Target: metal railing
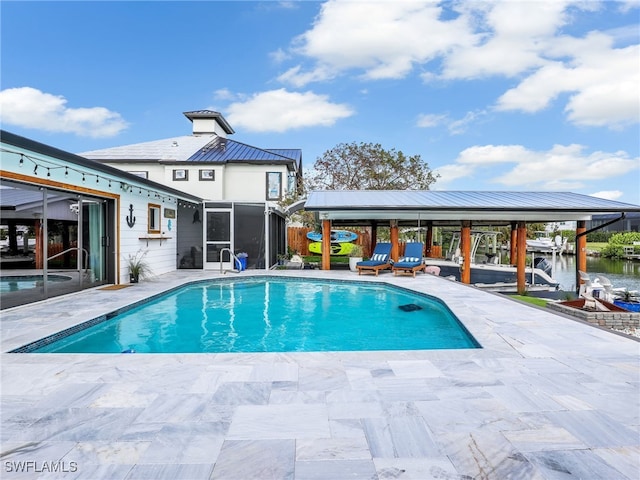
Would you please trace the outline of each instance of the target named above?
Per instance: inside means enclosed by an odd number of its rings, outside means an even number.
[[[222,258],[223,252],[228,251],[233,260],[233,265],[240,265],[240,262],[237,256],[233,253],[231,249],[226,247],[221,249],[219,253],[220,269],[220,273],[224,273],[225,274],[228,272],[240,273],[240,269],[225,269],[223,272],[223,262]]]
[[[87,250],[83,248],[79,247],[73,247],[58,253],[52,256],[47,258],[46,261],[48,264],[48,261],[63,255],[67,253],[75,250],[84,252],[83,253],[84,265],[85,274],[88,270],[88,257],[89,255]]]

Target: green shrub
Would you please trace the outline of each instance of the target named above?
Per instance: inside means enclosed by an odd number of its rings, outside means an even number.
[[[600,252],[602,256],[609,258],[624,258],[624,250],[623,245],[617,244],[609,243]]]
[[[588,234],[587,237],[587,242],[600,243],[607,243],[614,233],[614,232],[595,231]],[[575,240],[575,231],[573,236]]]
[[[620,232],[612,235],[609,240],[609,243],[619,245],[631,245],[635,242],[640,242],[640,232]]]

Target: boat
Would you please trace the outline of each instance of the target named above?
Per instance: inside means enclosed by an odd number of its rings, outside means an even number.
[[[527,239],[527,250],[535,252],[548,253],[555,251],[561,253],[565,251],[567,247],[567,239],[558,234],[553,238],[550,237],[549,232],[543,231],[535,231],[535,239]]]
[[[342,243],[353,242],[358,238],[358,234],[354,232],[346,230],[331,230],[331,243]],[[322,232],[314,232],[307,233],[307,238],[314,242],[322,242]]]
[[[510,265],[501,264],[497,238],[500,232],[488,231],[471,231],[471,276],[470,283],[478,287],[490,290],[507,292],[516,290],[517,284],[517,267]],[[527,289],[532,290],[557,290],[561,284],[553,278],[553,265],[543,257],[532,257],[531,263],[526,269]],[[454,279],[460,282],[462,260],[460,247],[461,239],[459,232],[455,232],[448,250],[446,258],[427,258],[425,263],[429,266],[436,266],[440,268],[440,276],[456,278]]]
[[[330,246],[331,251],[331,255],[348,255],[352,251],[356,244],[350,243],[331,243]],[[322,242],[314,242],[309,244],[309,252],[317,254],[322,254]]]

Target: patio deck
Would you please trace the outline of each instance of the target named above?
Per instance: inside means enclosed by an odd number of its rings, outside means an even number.
[[[432,275],[361,277],[346,271],[274,271],[268,275],[307,276],[382,282],[413,288],[442,298],[484,348],[471,350],[234,354],[9,354],[9,350],[190,280],[221,277],[215,272],[180,271],[119,290],[91,290],[1,312],[1,405],[2,479],[242,479],[483,479],[637,479],[640,468],[640,345],[639,341]],[[68,472],[46,472],[51,464]],[[251,271],[226,276],[262,274]]]

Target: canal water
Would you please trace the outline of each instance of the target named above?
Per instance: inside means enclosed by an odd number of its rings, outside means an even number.
[[[631,291],[640,291],[640,261],[618,260],[600,257],[587,257],[587,273],[593,281],[598,274],[609,279],[615,288],[625,288]],[[575,291],[576,277],[576,257],[573,255],[556,256],[554,277],[560,282],[560,289],[567,291]],[[552,261],[551,255],[546,255],[547,260]],[[535,256],[541,256],[540,253]]]

